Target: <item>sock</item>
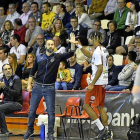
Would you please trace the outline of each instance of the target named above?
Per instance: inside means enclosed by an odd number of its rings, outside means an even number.
[[[97,126],[99,130],[103,130],[104,128],[104,127],[100,120],[99,119],[99,118],[93,121],[93,124],[94,122]]]
[[[104,127],[108,130],[109,130],[109,127],[107,126]]]

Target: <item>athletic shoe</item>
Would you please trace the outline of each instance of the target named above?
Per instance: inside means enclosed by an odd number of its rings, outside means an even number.
[[[0,137],[8,137],[9,136],[9,132],[5,132],[7,133],[0,133]]]
[[[101,140],[112,140],[113,138],[113,132],[111,130],[107,130],[106,133],[105,137]]]
[[[48,133],[48,140],[55,140],[54,135],[53,137],[53,133]]]
[[[35,131],[31,130],[28,129],[23,138],[23,140],[27,140],[35,133],[33,132]]]
[[[97,136],[93,138],[96,139],[102,139],[106,136],[107,132],[107,130],[104,126],[104,129],[98,132]]]

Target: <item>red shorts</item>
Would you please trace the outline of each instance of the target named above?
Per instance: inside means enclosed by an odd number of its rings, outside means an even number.
[[[106,90],[102,85],[95,85],[92,91],[87,91],[85,97],[84,103],[87,104],[94,104],[95,106],[99,106],[104,107],[104,103]]]

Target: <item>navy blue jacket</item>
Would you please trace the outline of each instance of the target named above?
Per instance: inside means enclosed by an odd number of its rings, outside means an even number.
[[[74,51],[72,51],[68,53],[60,54],[54,53],[49,56],[46,55],[46,52],[37,56],[32,69],[31,68],[30,75],[28,76],[32,77],[34,76],[37,71],[37,73],[35,81],[42,84],[54,84],[56,80],[58,69],[59,65],[62,60],[65,60],[73,56],[74,55]]]
[[[118,85],[118,75],[120,71],[119,67],[118,67],[113,64],[113,66],[109,69],[108,70],[108,85],[113,85],[111,86]]]

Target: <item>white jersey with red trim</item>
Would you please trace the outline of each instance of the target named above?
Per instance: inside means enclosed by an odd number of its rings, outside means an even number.
[[[96,81],[95,85],[104,85],[108,84],[108,58],[109,54],[106,48],[102,46],[97,46],[94,51],[92,57],[92,73],[91,80],[93,81],[94,78],[96,74],[98,67],[96,66],[101,65],[103,65],[103,70],[101,75],[97,81]]]

